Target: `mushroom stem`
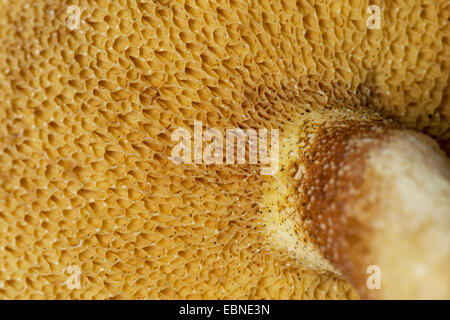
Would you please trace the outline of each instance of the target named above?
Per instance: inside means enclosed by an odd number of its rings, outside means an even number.
[[[450,161],[431,138],[410,130],[389,127],[383,124],[358,122],[347,122],[320,128],[310,144],[304,160],[305,173],[300,185],[300,201],[302,209],[302,222],[312,241],[324,257],[352,283],[363,299],[449,299],[450,241]]]

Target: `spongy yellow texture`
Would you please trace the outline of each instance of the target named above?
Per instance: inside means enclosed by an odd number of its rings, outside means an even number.
[[[447,0],[338,1],[300,0],[211,1],[203,0],[170,1],[102,0],[58,1],[14,0],[0,4],[0,298],[7,298],[309,298],[356,298],[356,294],[349,284],[331,272],[307,268],[300,259],[273,245],[269,240],[259,206],[262,187],[272,179],[260,176],[255,165],[177,165],[168,159],[173,145],[169,135],[179,127],[192,128],[195,119],[213,128],[285,128],[295,117],[330,106],[337,108],[372,108],[393,116],[410,126],[424,130],[444,142],[449,140],[449,8]],[[368,4],[378,4],[384,9],[381,30],[367,29]],[[66,24],[68,5],[77,5],[81,10],[80,29],[71,31]],[[80,267],[80,288],[74,288],[67,285],[70,267]]]

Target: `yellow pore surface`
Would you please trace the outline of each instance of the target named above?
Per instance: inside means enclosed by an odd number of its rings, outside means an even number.
[[[293,124],[312,113],[325,118],[324,108],[369,108],[396,117],[399,121],[437,137],[443,143],[449,139],[449,6],[446,0],[372,1],[383,8],[381,30],[367,29],[369,1],[272,1],[202,0],[172,1],[106,0],[56,1],[15,0],[0,4],[0,298],[222,298],[298,298],[357,298],[356,292],[323,261],[315,267],[301,260],[302,237],[293,249],[293,235],[274,237],[286,245],[277,245],[273,235],[296,227],[286,222],[277,230],[279,216],[267,214],[267,207],[279,205],[276,198],[261,199],[262,190],[274,185],[275,177],[260,176],[259,165],[175,165],[169,158],[172,148],[171,133],[180,127],[192,129],[195,119],[213,128],[279,128],[281,141]],[[71,31],[66,24],[70,4],[81,8],[80,29]],[[71,266],[81,269],[79,288],[71,288],[66,284]],[[284,144],[280,153],[287,154]]]

